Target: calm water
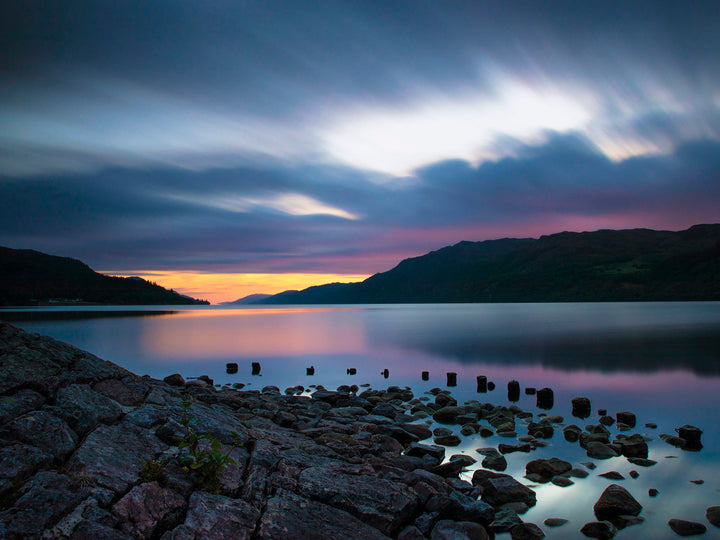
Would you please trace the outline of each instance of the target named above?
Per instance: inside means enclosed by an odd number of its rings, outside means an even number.
[[[637,413],[638,431],[651,437],[650,457],[660,463],[650,468],[635,467],[622,458],[600,461],[590,476],[565,489],[549,484],[537,487],[538,504],[522,518],[540,524],[550,538],[576,538],[583,523],[593,520],[592,507],[602,490],[612,482],[594,475],[614,469],[627,477],[620,482],[641,502],[646,523],[620,531],[618,538],[676,538],[665,523],[672,517],[701,521],[710,527],[706,537],[720,537],[719,531],[704,521],[705,507],[720,504],[720,434],[720,302],[706,303],[522,304],[419,305],[247,308],[203,307],[176,308],[65,308],[0,311],[0,317],[21,327],[72,343],[135,372],[160,378],[177,371],[187,377],[208,374],[219,384],[242,382],[252,387],[320,384],[332,389],[340,384],[367,383],[379,389],[391,385],[411,386],[418,397],[434,386],[445,387],[446,371],[458,372],[458,387],[451,389],[459,401],[470,399],[508,404],[507,381],[517,379],[523,387],[552,387],[556,403],[551,413],[564,415],[567,422],[582,426],[598,420],[596,414],[585,420],[570,417],[570,399],[578,395],[591,398],[594,413],[601,407],[613,412],[628,410]],[[557,456],[577,464],[588,459],[579,445],[566,443],[558,429],[549,447],[527,454],[508,454],[508,472],[521,479],[528,459]],[[656,437],[688,422],[703,429],[704,450],[692,453],[675,449]],[[447,454],[465,452],[481,460],[475,449],[511,441],[494,436],[485,440],[475,435]],[[496,383],[497,389],[484,395],[476,393],[475,376],[483,374]],[[565,517],[572,521],[556,530],[541,525],[545,517]],[[533,397],[521,393],[519,407],[540,414]],[[239,374],[225,374],[226,362],[238,362]],[[250,363],[260,361],[262,376],[251,376]],[[657,498],[647,497],[650,486],[661,490]],[[626,475],[633,468],[641,474],[635,481]],[[306,377],[305,368],[314,365],[316,376]],[[356,377],[345,375],[348,367],[358,368]],[[430,381],[421,381],[421,371],[430,371]],[[657,422],[658,430],[643,427],[646,422]],[[706,480],[701,486],[689,482],[696,479]],[[380,373],[389,368],[387,380]]]

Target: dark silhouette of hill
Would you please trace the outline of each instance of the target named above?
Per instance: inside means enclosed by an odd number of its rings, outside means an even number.
[[[241,298],[234,301],[222,302],[219,304],[224,305],[244,305],[249,304],[256,303],[267,298],[271,296],[270,294],[255,293]]]
[[[417,257],[404,260],[393,269],[374,275],[362,282],[347,284],[334,283],[276,295],[259,302],[266,304],[491,302],[667,301],[678,300],[720,300],[720,224],[694,226],[687,230],[677,232],[642,229],[622,230],[606,230],[578,233],[565,232],[532,239],[506,239],[477,242],[463,242]]]
[[[82,303],[137,305],[174,305],[205,304],[209,302],[194,299],[136,277],[127,278],[106,276],[93,271],[90,267],[76,259],[54,256],[31,250],[17,250],[0,246],[0,305],[32,305],[54,303]]]

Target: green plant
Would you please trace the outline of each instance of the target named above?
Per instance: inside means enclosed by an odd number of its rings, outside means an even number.
[[[230,456],[231,448],[223,454],[221,441],[212,435],[198,433],[193,426],[197,419],[191,418],[188,413],[192,402],[183,402],[183,416],[181,423],[185,429],[185,438],[178,437],[178,446],[181,450],[186,449],[187,451],[180,454],[178,460],[183,470],[193,475],[201,488],[211,492],[218,492],[220,488],[221,474],[226,467],[232,465],[237,465],[237,461]],[[237,446],[238,433],[233,433],[237,443],[233,446]]]
[[[167,459],[159,460],[150,459],[144,461],[143,468],[140,473],[139,478],[142,483],[156,481],[160,481],[164,479],[164,468],[167,463]]]

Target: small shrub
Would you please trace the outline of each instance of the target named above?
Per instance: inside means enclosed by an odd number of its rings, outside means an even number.
[[[226,454],[221,451],[221,441],[210,434],[199,434],[192,425],[196,420],[189,417],[188,412],[192,402],[183,402],[183,416],[181,423],[186,431],[184,438],[178,438],[178,448],[188,450],[181,454],[178,459],[179,463],[186,472],[193,475],[201,489],[211,492],[216,493],[220,490],[222,472],[227,466],[237,465],[237,461],[230,457],[231,448]],[[233,433],[237,441],[239,434]],[[237,442],[234,446],[240,446]]]
[[[144,461],[144,465],[139,477],[141,483],[151,482],[155,481],[160,482],[164,479],[164,468],[167,462],[166,460],[156,460],[153,459]]]

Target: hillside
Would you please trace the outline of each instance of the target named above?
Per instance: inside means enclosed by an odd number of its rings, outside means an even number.
[[[82,303],[137,305],[181,305],[207,303],[177,293],[137,277],[127,278],[105,276],[94,271],[88,266],[80,261],[70,258],[49,255],[32,250],[17,250],[0,246],[0,305],[40,305],[52,303]]]
[[[641,229],[575,233],[565,232],[532,239],[507,239],[478,242],[462,242],[419,257],[404,260],[392,270],[374,275],[361,283],[347,284],[331,284],[276,295],[260,302],[267,304],[374,303],[491,302],[652,301],[691,300],[720,300],[720,224],[694,226],[687,230],[676,232]]]

